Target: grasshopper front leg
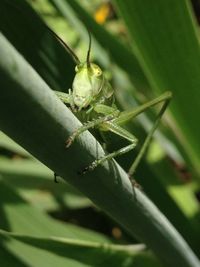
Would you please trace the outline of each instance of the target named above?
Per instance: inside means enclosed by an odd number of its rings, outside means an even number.
[[[71,104],[71,89],[69,89],[69,93],[68,94],[60,91],[54,91],[54,92],[59,98],[63,103],[67,104]]]
[[[68,104],[74,113],[76,111],[75,108],[73,100],[73,97],[71,89],[69,89],[68,92],[69,92],[68,94],[63,92],[58,91],[54,91],[55,93],[64,104]]]
[[[124,138],[130,142],[131,144],[121,148],[118,150],[108,154],[101,158],[94,161],[87,167],[82,171],[83,174],[87,172],[87,171],[91,171],[93,170],[99,165],[106,161],[116,157],[124,154],[134,149],[137,144],[138,141],[136,137],[132,134],[126,130],[119,126],[113,123],[113,120],[105,122],[104,122],[100,125],[101,129],[103,129],[106,131],[110,131]]]
[[[98,125],[100,125],[104,122],[109,121],[117,117],[118,117],[120,112],[115,107],[111,107],[101,104],[97,104],[93,106],[91,110],[94,110],[97,114],[101,114],[102,117],[98,118],[99,119],[94,119],[85,123],[79,128],[67,139],[66,144],[67,149],[79,135],[85,131],[91,128],[98,127]],[[86,112],[88,115],[87,111]]]
[[[104,122],[108,121],[113,119],[115,115],[109,114],[111,115],[107,115],[97,119],[90,121],[89,121],[85,123],[74,132],[66,141],[66,148],[68,148],[79,135],[85,131],[91,128],[92,128],[96,127]]]

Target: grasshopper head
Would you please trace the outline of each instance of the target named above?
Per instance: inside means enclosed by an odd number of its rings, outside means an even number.
[[[87,107],[96,99],[102,88],[103,83],[103,79],[102,70],[96,64],[90,63],[88,67],[88,62],[80,64],[75,67],[76,74],[73,83],[72,88],[73,86],[73,102],[79,111],[83,108]]]
[[[90,32],[88,32],[89,36],[89,45],[87,54],[86,61],[85,63],[80,63],[80,60],[78,63],[75,69],[76,73],[73,83],[72,87],[73,89],[73,94],[72,96],[73,100],[73,104],[79,112],[82,108],[86,108],[90,106],[91,102],[95,101],[103,86],[104,81],[104,77],[102,73],[102,71],[99,66],[90,62],[91,40],[91,36]]]

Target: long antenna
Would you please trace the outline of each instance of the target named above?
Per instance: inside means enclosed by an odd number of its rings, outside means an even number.
[[[47,28],[59,41],[67,51],[73,58],[76,63],[76,64],[80,64],[80,60],[79,59],[75,53],[73,51],[60,37],[51,29],[46,25]]]
[[[86,58],[87,64],[87,68],[90,68],[90,58],[91,44],[91,34],[88,30],[89,40],[89,45],[87,53],[87,60]]]

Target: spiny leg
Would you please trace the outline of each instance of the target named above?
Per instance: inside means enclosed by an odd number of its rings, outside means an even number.
[[[160,103],[165,102],[169,102],[172,97],[172,93],[169,91],[166,92],[158,97],[139,106],[135,108],[121,112],[119,116],[113,120],[113,122],[119,125],[121,125],[125,123],[142,113],[149,108],[154,106]]]
[[[167,92],[162,95],[138,107],[131,110],[122,112],[122,113],[111,121],[109,122],[104,122],[101,126],[105,125],[107,129],[105,130],[109,130],[115,133],[128,140],[133,142],[131,145],[127,146],[107,155],[100,159],[95,160],[90,166],[86,167],[83,171],[83,173],[87,172],[88,170],[92,170],[105,161],[113,158],[119,155],[126,153],[131,150],[136,146],[137,140],[133,135],[119,126],[119,125],[124,123],[142,113],[147,109],[160,103],[164,102],[164,103],[151,130],[147,136],[143,145],[138,155],[132,165],[129,171],[129,177],[131,178],[134,172],[146,150],[146,149],[150,142],[152,136],[157,127],[162,116],[167,107],[172,96],[171,92]],[[131,135],[133,139],[130,138]]]
[[[113,114],[107,115],[103,117],[90,121],[87,122],[80,127],[67,139],[66,143],[66,147],[68,148],[76,138],[77,137],[82,133],[87,130],[91,128],[93,128],[98,125],[102,124],[102,123],[113,119],[116,115],[114,112]]]
[[[69,94],[59,91],[54,91],[54,92],[59,98],[62,102],[66,104],[70,104],[71,102],[71,89],[69,89]]]
[[[91,171],[95,169],[98,165],[102,164],[104,161],[109,160],[115,157],[119,156],[128,152],[133,149],[134,149],[137,144],[137,138],[132,134],[126,130],[119,126],[115,124],[111,122],[106,122],[102,123],[101,127],[105,127],[103,128],[107,131],[110,131],[122,137],[131,142],[131,144],[109,154],[99,159],[97,159],[94,161],[82,171],[82,173],[86,173],[87,171]]]

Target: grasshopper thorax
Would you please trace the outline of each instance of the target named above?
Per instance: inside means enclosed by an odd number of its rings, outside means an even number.
[[[72,100],[73,104],[79,111],[83,108],[87,108],[98,96],[103,86],[104,81],[104,77],[101,68],[95,64],[91,63],[88,65],[87,61],[86,63],[81,63],[77,65],[75,69],[76,73],[72,86],[73,91],[72,96]]]

